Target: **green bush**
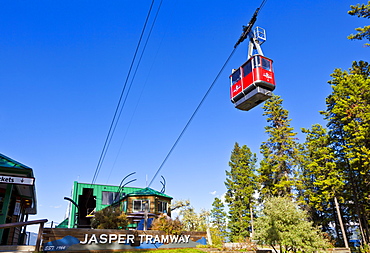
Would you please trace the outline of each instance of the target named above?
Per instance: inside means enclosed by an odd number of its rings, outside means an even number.
[[[127,218],[124,212],[121,211],[119,207],[107,207],[95,213],[95,217],[91,219],[91,226],[92,228],[101,229],[119,229],[126,228],[126,227],[128,223]]]
[[[264,204],[264,208],[260,217],[256,219],[255,228],[255,235],[254,239],[258,240],[260,244],[270,245],[277,252],[275,246],[280,246],[280,252],[286,252],[291,251],[295,252],[299,251],[306,252],[313,252],[323,250],[329,246],[328,242],[321,231],[313,226],[312,222],[309,222],[307,213],[297,207],[297,205],[288,198],[279,197],[275,197],[267,200]]]
[[[158,218],[153,221],[151,229],[154,230],[163,231],[167,234],[181,234],[183,227],[179,219],[177,218],[174,220],[165,214],[161,214]]]

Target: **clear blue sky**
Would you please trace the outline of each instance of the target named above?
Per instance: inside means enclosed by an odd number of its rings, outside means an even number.
[[[0,111],[0,152],[34,169],[37,190],[38,214],[30,219],[46,218],[56,222],[63,221],[67,205],[63,197],[70,196],[73,181],[91,182],[144,22],[151,1],[44,1],[4,1],[0,10],[0,84],[1,90]],[[135,170],[137,181],[129,186],[146,187],[146,178],[151,179],[233,48],[241,33],[242,25],[246,25],[261,1],[164,1],[154,29],[103,166],[96,183],[118,185],[123,177]],[[296,133],[316,123],[325,123],[318,111],[325,109],[325,97],[332,91],[327,83],[334,68],[348,69],[354,60],[369,60],[370,49],[362,46],[364,42],[350,41],[345,38],[357,27],[367,25],[367,20],[349,16],[347,12],[355,0],[297,1],[268,0],[255,23],[267,30],[267,41],[263,46],[265,55],[273,59],[277,85],[275,92],[284,99],[283,106],[289,111]],[[237,111],[229,101],[229,75],[232,69],[240,66],[246,59],[247,43],[243,42],[238,49],[180,142],[160,173],[167,179],[167,193],[177,199],[189,199],[197,211],[211,208],[214,197],[224,194],[225,173],[234,143],[246,144],[258,154],[260,144],[268,138],[263,131],[267,123],[260,106],[248,112]],[[158,190],[162,189],[159,176],[151,187]],[[301,142],[304,138],[303,134],[297,134]],[[155,2],[154,10],[158,7],[159,1]]]

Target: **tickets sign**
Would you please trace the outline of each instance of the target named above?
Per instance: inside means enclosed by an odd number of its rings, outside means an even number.
[[[34,185],[35,178],[21,177],[17,177],[4,175],[0,175],[0,183],[14,184],[29,185]]]

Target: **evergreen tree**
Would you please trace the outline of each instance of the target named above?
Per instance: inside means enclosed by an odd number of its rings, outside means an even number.
[[[249,236],[251,229],[250,230],[252,224],[250,224],[253,206],[253,194],[258,189],[256,179],[256,171],[255,167],[256,161],[256,157],[246,145],[240,147],[238,143],[235,143],[229,164],[230,168],[230,171],[226,171],[226,176],[227,176],[225,184],[227,190],[225,199],[229,206],[229,220],[228,227],[230,231],[230,235],[229,237],[231,241],[236,241],[239,239]]]
[[[343,189],[344,183],[341,171],[337,169],[335,160],[334,151],[331,147],[329,137],[325,128],[318,124],[316,124],[310,129],[301,129],[306,135],[306,141],[304,144],[302,153],[304,158],[301,165],[299,181],[299,199],[305,208],[316,226],[321,226],[323,231],[327,232],[333,235],[332,226],[331,222],[335,221],[336,234],[342,234],[339,230],[340,226],[338,222],[337,215],[334,204],[334,197],[339,197]]]
[[[282,99],[278,96],[275,95],[265,103],[263,107],[264,112],[263,116],[267,116],[267,121],[269,125],[265,127],[267,133],[269,137],[267,141],[262,143],[261,148],[263,159],[260,164],[259,173],[259,181],[262,185],[261,194],[262,199],[273,196],[292,196],[292,192],[295,182],[295,166],[297,165],[298,155],[298,146],[295,140],[296,133],[293,132],[293,128],[289,125],[291,120],[288,117],[288,111],[282,107]]]
[[[370,1],[368,1],[368,4],[363,4],[351,5],[351,10],[347,13],[351,15],[364,18],[370,18]],[[348,36],[348,39],[355,40],[361,40],[365,39],[370,41],[370,25],[362,27],[360,27],[355,29],[357,32],[357,34],[352,34]],[[370,46],[370,44],[369,43],[365,43],[366,46]]]
[[[333,92],[326,98],[327,107],[326,111],[322,112],[328,122],[328,126],[331,145],[335,153],[336,161],[336,166],[342,173],[343,181],[347,183],[344,191],[349,197],[345,199],[349,214],[352,218],[352,222],[359,224],[361,234],[365,242],[369,242],[370,188],[370,84],[370,77],[369,79],[370,68],[369,64],[361,61],[360,63],[354,62],[352,68],[348,71],[343,71],[337,68],[331,76],[333,79],[329,82],[332,86]]]
[[[226,236],[226,214],[224,210],[224,205],[220,199],[216,197],[213,203],[212,204],[213,208],[211,211],[211,223],[216,233],[215,233],[219,239],[219,240],[221,244],[224,240]],[[212,238],[212,242],[213,240],[215,245],[215,238]]]

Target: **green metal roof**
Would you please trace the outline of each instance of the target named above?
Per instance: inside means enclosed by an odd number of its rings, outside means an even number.
[[[74,182],[79,185],[80,189],[79,195],[83,194],[82,193],[82,188],[90,188],[96,190],[103,191],[107,191],[118,192],[119,188],[119,186],[111,185],[92,184],[90,183],[80,183],[76,181]],[[124,187],[122,190],[122,192],[126,194],[130,194],[142,189],[144,188],[130,187]]]
[[[127,187],[123,187],[122,192],[123,194],[124,192],[126,196],[135,196],[142,195],[146,196],[149,195],[153,195],[165,197],[169,198],[173,198],[163,193],[157,191],[153,189],[147,187],[147,188]],[[92,184],[86,183],[82,183],[74,182],[76,183],[81,187],[80,189],[84,188],[101,189],[101,191],[113,191],[115,192],[119,190],[119,186],[109,185]],[[82,194],[82,190],[79,191],[81,191],[80,195]]]
[[[152,189],[148,187],[147,188],[141,189],[131,193],[127,194],[129,196],[145,196],[152,195],[164,197],[168,198],[173,199],[173,198],[165,194]]]
[[[56,226],[56,228],[68,228],[68,223],[69,219],[67,217],[66,219],[61,222],[61,223]]]
[[[0,174],[3,174],[15,176],[27,177],[34,178],[33,169],[25,165],[6,156],[0,153]],[[22,185],[23,192],[22,195],[28,197],[32,198],[33,202],[33,207],[29,209],[28,214],[35,214],[37,213],[37,209],[36,194],[35,185],[30,186],[26,185]],[[17,185],[14,187],[21,187],[21,186]]]
[[[31,168],[16,161],[0,153],[0,167],[7,168],[15,168],[19,169],[32,170]]]

